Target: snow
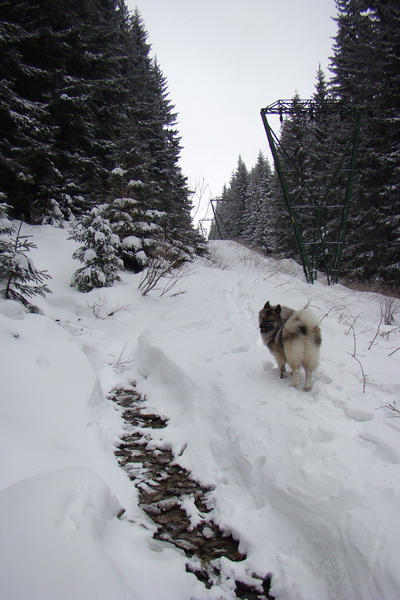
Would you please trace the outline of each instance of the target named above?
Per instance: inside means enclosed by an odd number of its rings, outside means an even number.
[[[143,187],[144,185],[144,183],[140,180],[130,180],[127,185],[129,186],[127,187]]]
[[[112,174],[123,177],[126,173],[126,170],[123,170],[123,169],[119,167],[115,167],[111,172]]]
[[[142,246],[142,240],[139,238],[135,236],[128,236],[122,239],[124,240],[122,241],[123,245],[127,248],[136,249],[140,249]]]
[[[211,494],[215,520],[238,539],[247,558],[243,563],[221,562],[226,572],[234,570],[238,578],[273,573],[272,592],[282,600],[397,600],[400,596],[400,421],[388,407],[399,401],[399,312],[392,326],[381,325],[381,296],[317,282],[312,287],[304,282],[299,268],[291,261],[273,262],[231,242],[212,242],[213,263],[199,258],[185,282],[185,294],[160,298],[155,291],[143,298],[137,290],[141,275],[124,273],[119,285],[83,294],[69,286],[76,264],[71,255],[78,245],[62,230],[47,226],[24,228],[37,246],[29,255],[38,270],[47,269],[53,277],[49,285],[53,294],[34,300],[44,315],[29,314],[15,301],[0,301],[1,360],[0,365],[0,509],[2,594],[9,600],[150,600],[230,600],[236,596],[222,581],[209,590],[186,570],[184,553],[151,537],[155,527],[139,507],[136,490],[115,459],[114,450],[124,430],[120,411],[105,397],[112,388],[135,380],[150,410],[169,418],[167,427],[151,431],[156,445],[171,448],[180,464],[191,472],[196,480],[214,488]],[[321,320],[322,338],[321,358],[312,391],[296,390],[279,377],[274,360],[260,341],[256,315],[267,299],[295,308],[309,307]],[[182,503],[193,527],[202,519],[189,495]]]
[[[84,251],[82,258],[85,263],[89,262],[94,261],[97,255],[94,249],[90,248],[89,248]]]

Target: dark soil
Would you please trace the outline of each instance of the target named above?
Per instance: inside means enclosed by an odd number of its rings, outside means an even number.
[[[158,526],[154,538],[170,543],[184,552],[187,558],[187,571],[191,572],[210,589],[221,577],[221,566],[220,559],[224,557],[234,562],[242,561],[247,557],[238,550],[239,544],[229,533],[221,530],[213,520],[213,514],[208,502],[210,490],[202,486],[190,477],[190,473],[178,465],[172,452],[167,449],[154,447],[154,443],[148,444],[152,439],[150,430],[167,427],[167,420],[159,416],[146,412],[143,399],[133,386],[125,389],[114,389],[109,397],[124,409],[123,415],[127,431],[115,453],[122,468],[126,470],[130,478],[138,490],[140,506],[149,517]],[[271,575],[261,576],[250,572],[246,582],[234,580],[236,598],[246,600],[273,600],[276,598],[270,594]],[[184,502],[190,504],[190,514],[195,514],[197,520],[192,523],[183,507]],[[222,577],[226,579],[227,575],[222,572]]]

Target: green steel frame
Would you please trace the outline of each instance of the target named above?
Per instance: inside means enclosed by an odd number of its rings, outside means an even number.
[[[361,109],[346,106],[340,101],[328,101],[318,108],[313,100],[296,100],[295,107],[292,100],[279,100],[265,108],[261,109],[261,115],[279,181],[292,226],[307,282],[312,284],[317,276],[317,267],[321,260],[329,284],[338,282],[341,268],[342,256],[345,235],[352,195],[353,182],[358,150],[361,124]],[[296,114],[305,113],[312,119],[317,112],[336,113],[350,122],[352,126],[351,133],[335,166],[332,168],[326,189],[322,197],[318,198],[304,185],[302,192],[307,203],[302,205],[312,211],[313,223],[313,238],[311,242],[306,242],[298,215],[295,209],[295,200],[292,196],[283,167],[289,165],[296,171],[296,165],[273,131],[266,115],[278,115],[282,123],[283,116],[293,114],[294,110]],[[336,208],[339,224],[337,239],[328,241],[325,217],[328,197],[334,183],[337,179],[339,172],[347,174],[343,200],[336,205],[329,204],[329,209]]]

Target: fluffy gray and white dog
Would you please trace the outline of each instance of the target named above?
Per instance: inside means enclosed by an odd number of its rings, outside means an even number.
[[[299,384],[299,368],[303,367],[305,374],[304,390],[309,391],[312,387],[312,375],[317,366],[319,359],[319,350],[321,343],[321,335],[319,319],[307,309],[296,311],[290,308],[279,305],[272,306],[267,302],[259,313],[259,326],[262,340],[274,356],[280,370],[280,378],[286,377],[286,363],[290,367],[293,377],[292,385],[297,388]]]

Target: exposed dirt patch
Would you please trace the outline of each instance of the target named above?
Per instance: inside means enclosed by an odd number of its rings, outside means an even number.
[[[208,498],[210,490],[200,485],[190,477],[190,473],[177,464],[171,450],[156,447],[150,431],[166,427],[168,422],[158,415],[149,414],[144,407],[143,399],[133,386],[125,389],[116,389],[111,392],[110,398],[124,408],[123,416],[126,424],[126,433],[115,453],[122,468],[126,470],[139,492],[140,506],[157,526],[155,538],[172,544],[184,552],[187,558],[187,570],[193,573],[209,588],[217,584],[225,583],[226,588],[235,590],[236,598],[246,600],[272,600],[276,598],[270,594],[271,576],[262,577],[253,573],[245,573],[244,581],[233,578],[234,569],[230,568],[230,562],[238,563],[247,558],[238,550],[238,542],[227,532],[222,531],[213,520],[213,512],[209,505]]]

